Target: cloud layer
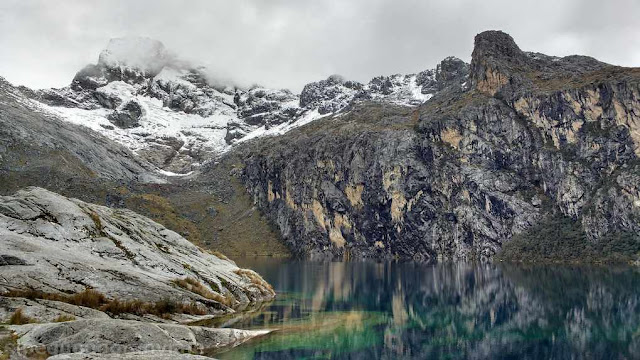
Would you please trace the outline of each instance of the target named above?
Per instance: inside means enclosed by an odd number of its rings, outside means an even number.
[[[635,17],[640,13],[640,2],[633,0],[549,0],[527,1],[499,0],[241,0],[194,0],[190,1],[148,0],[0,0],[0,75],[15,83],[35,87],[59,87],[68,84],[76,71],[88,63],[94,63],[110,38],[126,36],[147,36],[163,41],[167,47],[184,57],[205,63],[223,78],[247,85],[253,83],[299,90],[304,84],[338,73],[350,79],[367,81],[375,75],[417,72],[434,66],[446,56],[453,55],[469,61],[474,35],[486,29],[501,29],[511,34],[522,48],[554,55],[585,54],[607,62],[625,66],[640,66],[640,24]]]

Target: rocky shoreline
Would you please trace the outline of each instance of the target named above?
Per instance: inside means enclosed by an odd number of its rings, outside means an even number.
[[[231,260],[205,252],[176,233],[129,210],[108,208],[68,198],[41,188],[30,187],[0,199],[0,322],[12,324],[6,328],[4,351],[32,351],[45,349],[48,356],[68,352],[96,352],[94,345],[108,352],[134,352],[146,350],[168,350],[180,352],[200,352],[214,348],[236,345],[248,339],[266,333],[227,329],[211,329],[178,324],[244,311],[274,299],[275,293],[269,284],[253,271],[239,268]],[[134,358],[145,359],[144,354],[135,354]]]

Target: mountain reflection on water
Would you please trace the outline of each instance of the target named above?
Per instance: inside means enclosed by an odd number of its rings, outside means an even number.
[[[496,265],[466,263],[429,265],[406,263],[288,261],[272,259],[242,259],[238,264],[256,270],[274,286],[279,295],[277,300],[256,312],[220,320],[212,325],[242,328],[267,328],[277,330],[272,334],[230,350],[212,355],[221,359],[516,359],[582,359],[640,359],[640,269],[618,268]]]

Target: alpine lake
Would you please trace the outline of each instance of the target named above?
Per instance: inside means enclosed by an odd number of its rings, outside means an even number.
[[[560,359],[640,359],[640,268],[628,267],[446,263],[432,265],[409,262],[376,262],[372,261],[322,262],[268,258],[246,258],[235,261],[241,266],[254,269],[273,285],[278,295],[276,300],[250,312],[216,319],[200,325],[253,329],[272,329],[272,333],[230,349],[224,349],[208,355],[221,359]]]

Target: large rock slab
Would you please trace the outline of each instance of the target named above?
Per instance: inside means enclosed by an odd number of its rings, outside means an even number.
[[[185,302],[197,302],[208,307],[210,312],[243,308],[250,304],[272,299],[275,294],[269,285],[255,272],[241,269],[228,259],[222,259],[205,252],[176,233],[147,218],[128,210],[103,207],[68,198],[40,188],[28,188],[10,196],[0,197],[0,254],[6,260],[0,268],[0,292],[29,288],[52,293],[75,293],[91,288],[113,299],[136,299],[151,302],[167,299]],[[173,282],[188,277],[201,285],[200,291],[194,292],[177,285]]]
[[[39,351],[45,350],[52,355],[71,353],[124,354],[142,351],[162,351],[198,353],[208,350],[231,346],[236,346],[255,337],[268,334],[268,330],[255,331],[231,329],[220,329],[203,327],[109,319],[93,319],[61,323],[43,324],[35,324],[11,327],[19,335],[18,347],[24,350]],[[123,358],[144,358],[133,354]]]
[[[63,318],[71,319],[110,318],[107,314],[101,311],[81,306],[77,306],[63,302],[40,299],[35,299],[0,297],[0,322],[4,323],[8,323],[11,317],[18,308],[22,310],[23,314],[30,318],[36,319],[41,322],[53,322]]]
[[[187,354],[182,354],[170,351],[143,351],[139,352],[135,352],[122,354],[102,354],[92,353],[88,354],[84,353],[66,354],[56,355],[47,359],[52,360],[200,360],[209,360],[212,358],[197,355]]]

